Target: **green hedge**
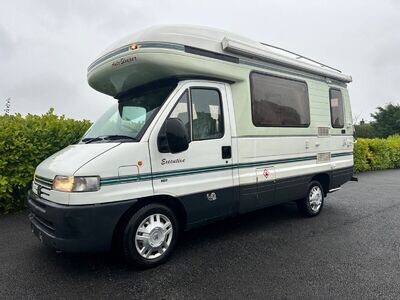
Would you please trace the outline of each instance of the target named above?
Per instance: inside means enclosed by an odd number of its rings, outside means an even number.
[[[360,172],[372,170],[379,170],[395,168],[400,168],[400,135],[395,135],[389,137],[385,139],[376,138],[370,139],[359,138],[355,145],[354,152],[354,167],[356,172]]]
[[[0,214],[6,213],[18,210],[25,206],[25,199],[27,191],[30,188],[35,168],[40,162],[52,154],[72,143],[78,141],[90,125],[90,121],[84,120],[80,121],[55,115],[51,109],[45,115],[28,115],[24,117],[19,114],[13,115],[6,115],[0,116]]]

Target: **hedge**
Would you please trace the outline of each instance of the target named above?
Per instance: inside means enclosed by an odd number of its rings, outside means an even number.
[[[376,138],[370,139],[360,138],[358,139],[354,149],[354,166],[355,172],[360,172],[374,170],[379,170],[396,168],[400,168],[400,135],[395,135],[389,137],[385,139]]]
[[[0,214],[16,211],[25,207],[25,202],[26,194],[31,185],[32,180],[35,168],[40,162],[52,154],[72,143],[77,142],[80,138],[90,126],[90,122],[86,120],[80,120],[68,119],[63,116],[56,116],[51,108],[45,115],[33,115],[29,114],[24,117],[20,114],[0,116]]]
[[[28,115],[24,117],[19,114],[0,116],[0,214],[16,211],[25,207],[25,199],[27,191],[31,186],[34,170],[40,162],[52,154],[72,143],[77,142],[91,124],[86,120],[79,121],[55,115],[52,109],[44,115]],[[354,166],[356,172],[394,168],[400,168],[400,134],[385,139],[373,138],[374,139],[359,138],[354,149]]]

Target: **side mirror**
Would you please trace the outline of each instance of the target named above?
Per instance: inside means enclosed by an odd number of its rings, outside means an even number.
[[[181,120],[177,118],[170,118],[166,120],[161,129],[158,138],[158,148],[161,153],[178,153],[187,150],[189,146],[189,139],[186,128]]]

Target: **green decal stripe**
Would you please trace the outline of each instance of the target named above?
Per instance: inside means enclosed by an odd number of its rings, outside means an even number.
[[[173,43],[163,42],[165,43],[159,42],[140,42],[142,43],[138,43],[139,48],[156,48],[171,49],[184,51],[184,45]]]
[[[126,183],[138,181],[144,181],[150,179],[151,179],[151,174],[142,174],[140,175],[128,175],[117,177],[113,177],[101,178],[101,184],[104,185],[109,185],[113,184]]]
[[[139,177],[137,176],[124,176],[120,178],[118,177],[102,178],[101,180],[101,184],[109,184],[125,182],[138,181],[139,179]]]
[[[286,159],[268,160],[270,161],[255,162],[245,163],[239,164],[239,168],[245,168],[254,166],[258,166],[270,164],[279,164],[295,162],[304,161],[314,160],[317,159],[317,156],[308,156],[306,157],[302,157]]]
[[[103,181],[102,179],[101,184],[102,185],[112,185],[117,184],[128,183],[135,182],[139,181],[136,179],[132,179],[134,180],[126,180],[110,181]]]
[[[144,174],[129,176],[101,178],[101,185],[107,185],[125,183],[137,181],[143,181],[153,179],[158,179],[168,177],[172,177],[197,174],[209,172],[219,171],[240,168],[246,168],[255,166],[259,166],[271,164],[279,164],[295,162],[304,161],[314,160],[318,157],[314,156],[309,156],[305,157],[302,157],[286,159],[271,160],[246,163],[237,164],[231,165],[222,165],[203,168],[188,169],[155,173],[151,174]]]
[[[136,175],[129,175],[117,177],[113,177],[101,178],[101,185],[110,185],[117,184],[134,182],[139,181],[144,181],[154,179],[158,179],[168,177],[172,177],[210,172],[226,170],[240,168],[245,168],[265,165],[272,164],[279,164],[295,162],[314,160],[318,157],[314,156],[308,156],[306,157],[302,157],[286,159],[282,159],[263,161],[245,163],[230,165],[222,165],[203,168],[199,168],[179,170],[173,171],[162,172],[150,174],[151,173]],[[342,152],[340,153],[333,153],[330,157],[336,157],[349,156],[353,155],[353,152]],[[47,178],[36,175],[37,181],[42,181],[49,184],[52,184],[52,180]]]
[[[180,170],[176,171],[162,172],[150,174],[145,174],[129,176],[117,177],[101,178],[101,184],[114,184],[130,182],[137,181],[141,181],[153,179],[157,179],[167,177],[171,177],[178,176],[195,174],[213,171],[218,171],[235,168],[231,165],[227,166],[217,166],[205,168],[191,169]]]
[[[353,152],[343,152],[341,153],[334,153],[330,156],[333,157],[348,156],[353,155]]]
[[[205,168],[192,169],[188,169],[176,171],[168,172],[153,173],[152,177],[153,179],[157,179],[167,177],[172,177],[185,175],[189,175],[203,173],[207,172],[220,171],[225,170],[232,169],[236,166],[232,165],[224,165],[220,166],[217,166]]]
[[[126,183],[138,181],[144,181],[154,179],[158,179],[162,178],[198,174],[226,170],[240,168],[256,167],[258,166],[280,164],[305,161],[316,160],[317,156],[312,156],[300,157],[294,158],[273,160],[252,162],[247,163],[243,163],[231,165],[223,165],[201,168],[188,169],[172,171],[160,172],[151,174],[149,173],[137,175],[130,175],[118,177],[110,177],[101,179],[101,185],[108,185]],[[353,155],[353,152],[343,152],[341,153],[336,153],[332,154],[332,157],[336,157]]]

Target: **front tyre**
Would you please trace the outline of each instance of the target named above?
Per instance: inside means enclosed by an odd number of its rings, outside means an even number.
[[[317,181],[312,181],[309,185],[308,192],[305,198],[298,201],[297,202],[298,207],[302,213],[306,216],[311,217],[317,216],[321,211],[323,207],[324,199],[324,191],[322,185]]]
[[[132,216],[125,229],[123,235],[123,243],[122,247],[125,258],[130,263],[141,267],[148,268],[164,263],[170,256],[176,244],[178,236],[178,223],[175,213],[169,208],[160,204],[150,204],[141,208]]]

